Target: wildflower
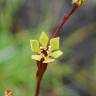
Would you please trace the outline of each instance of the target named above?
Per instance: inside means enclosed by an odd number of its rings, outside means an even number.
[[[5,96],[13,96],[13,91],[11,89],[7,89],[6,91],[5,89]]]
[[[45,32],[42,32],[40,36],[40,42],[39,44],[38,40],[30,40],[31,46],[32,51],[38,54],[34,55],[32,55],[32,59],[36,60],[37,61],[42,61],[42,63],[51,63],[52,62],[57,58],[63,54],[63,52],[59,50],[59,37],[53,38],[50,40],[49,41],[48,37]]]
[[[85,4],[86,0],[72,0],[72,4],[76,4],[76,5],[80,6]]]

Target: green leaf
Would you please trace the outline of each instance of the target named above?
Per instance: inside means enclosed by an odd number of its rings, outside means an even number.
[[[31,48],[33,52],[39,52],[40,48],[39,50],[39,42],[36,40],[30,40]]]
[[[54,38],[50,40],[50,44],[53,52],[54,49],[55,50],[59,49],[59,39],[61,38],[57,37],[55,38]]]
[[[32,59],[39,61],[40,61],[42,57],[39,55],[32,55]]]
[[[53,58],[57,58],[60,57],[63,53],[63,52],[59,50],[54,52],[53,52],[49,55],[52,56]]]
[[[45,48],[47,46],[48,42],[48,37],[45,32],[42,32],[40,36],[40,41],[41,45]]]
[[[45,63],[49,63],[54,62],[55,59],[47,58],[42,62]]]

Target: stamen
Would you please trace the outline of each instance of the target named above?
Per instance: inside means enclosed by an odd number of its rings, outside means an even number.
[[[40,48],[41,50],[44,49],[41,45]]]

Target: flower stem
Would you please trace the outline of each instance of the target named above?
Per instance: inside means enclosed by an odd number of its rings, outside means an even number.
[[[54,30],[50,38],[50,39],[56,37],[59,32],[60,32],[64,25],[68,20],[71,15],[75,12],[78,7],[78,5],[76,4],[74,4],[72,10],[65,16],[63,18],[61,22],[57,27],[55,31]]]
[[[36,86],[35,96],[39,96],[40,90],[40,86],[42,78],[47,68],[47,63],[42,63],[42,61],[38,61],[37,64],[38,68],[36,78],[37,79]]]
[[[35,96],[39,96],[40,90],[40,86],[41,80],[37,80],[36,87],[36,89]]]

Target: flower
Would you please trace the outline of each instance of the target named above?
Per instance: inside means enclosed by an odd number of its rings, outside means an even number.
[[[40,41],[39,39],[40,43],[39,44],[38,40],[30,40],[31,48],[33,52],[38,53],[34,55],[32,55],[32,59],[36,60],[37,61],[42,61],[44,63],[48,63],[53,62],[56,58],[60,57],[63,53],[63,52],[59,50],[59,37],[53,38],[50,40],[49,39],[45,32],[42,32],[40,36]]]
[[[72,4],[77,4],[79,6],[84,5],[86,1],[87,0],[72,0]]]
[[[13,91],[11,89],[7,89],[6,91],[5,89],[5,96],[13,96]]]

